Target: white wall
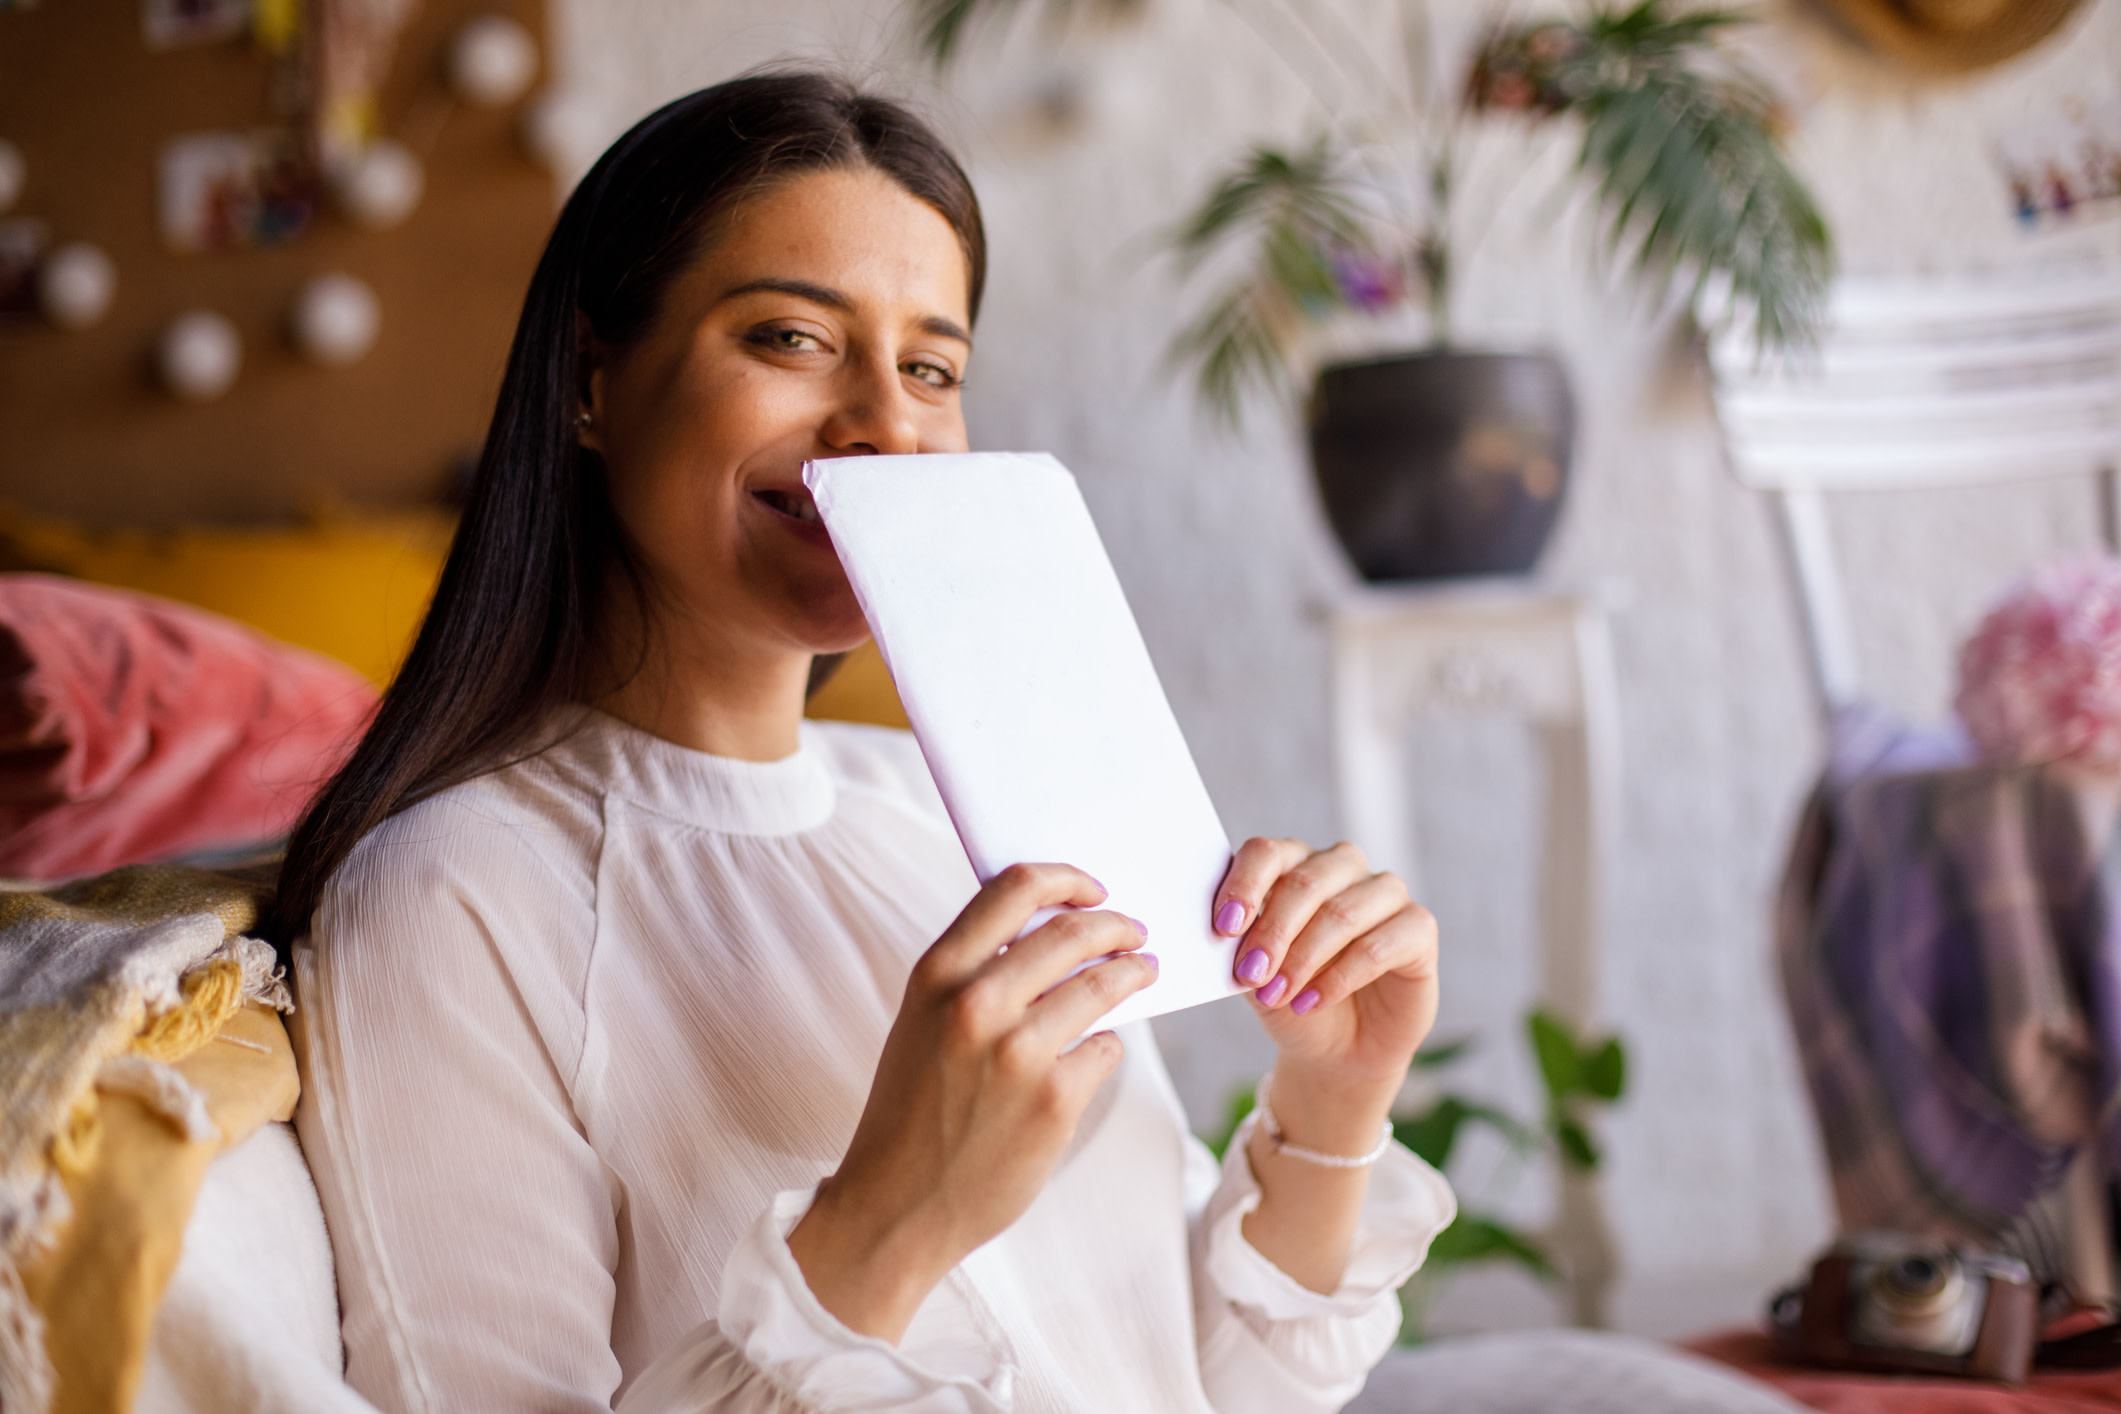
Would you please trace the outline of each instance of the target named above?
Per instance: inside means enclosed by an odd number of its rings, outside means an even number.
[[[562,0],[554,7],[558,67],[612,134],[663,100],[770,59],[821,60],[917,98],[958,140],[984,200],[995,260],[969,396],[975,446],[1053,450],[1080,476],[1203,769],[1231,830],[1333,838],[1321,638],[1310,607],[1349,577],[1314,505],[1293,425],[1264,415],[1243,440],[1211,434],[1160,365],[1165,339],[1190,306],[1144,238],[1179,215],[1240,141],[1305,133],[1306,93],[1276,58],[1288,36],[1249,28],[1250,0],[1151,0],[1144,23],[1052,43],[1027,30],[938,89],[911,63],[891,4],[830,0]],[[1482,138],[1469,205],[1487,206],[1503,173],[1533,169],[1466,262],[1459,331],[1466,342],[1546,345],[1569,362],[1583,416],[1572,502],[1542,573],[1560,581],[1617,575],[1635,594],[1617,629],[1626,770],[1624,829],[1604,984],[1609,1014],[1632,1048],[1634,1093],[1607,1128],[1614,1213],[1629,1269],[1619,1296],[1623,1322],[1659,1334],[1750,1314],[1766,1283],[1794,1271],[1831,1227],[1823,1177],[1767,953],[1767,906],[1786,833],[1820,746],[1775,542],[1765,509],[1727,477],[1698,360],[1627,293],[1588,278],[1582,207],[1548,196],[1542,177],[1566,167],[1566,139]],[[2121,253],[2121,222],[2040,238],[2015,230],[1987,155],[2000,131],[2067,98],[2114,94],[2121,0],[2089,3],[2062,38],[2011,64],[1965,81],[1911,81],[1876,67],[1783,0],[1753,41],[1797,96],[1796,152],[1827,210],[1850,271],[1957,270]],[[1464,1081],[1528,1106],[1531,1080],[1514,1033],[1531,988],[1536,776],[1525,733],[1505,723],[1426,730],[1416,742],[1421,837],[1448,953],[1444,1035],[1477,1029],[1491,1036]],[[2013,571],[2095,540],[2091,488],[2063,484],[2049,491],[1858,499],[1841,520],[1870,676],[1887,702],[1922,717],[1945,711],[1951,646]],[[1189,1105],[1203,1118],[1268,1057],[1240,1003],[1174,1017],[1160,1033]],[[1536,1317],[1537,1294],[1504,1278],[1463,1282],[1436,1313],[1439,1327]],[[1073,96],[1072,123],[1044,121],[1055,95]],[[1391,7],[1350,0],[1358,26]],[[1536,1216],[1536,1183],[1515,1198]]]

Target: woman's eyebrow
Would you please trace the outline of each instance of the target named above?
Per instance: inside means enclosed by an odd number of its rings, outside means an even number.
[[[846,313],[854,313],[854,303],[848,296],[832,288],[800,280],[770,277],[753,280],[732,288],[720,298],[725,301],[753,293],[768,292],[785,294]]]
[[[970,333],[953,321],[943,317],[930,315],[922,319],[919,326],[923,332],[939,337],[954,340],[964,344],[969,348],[973,342]]]
[[[845,313],[855,313],[854,301],[844,293],[826,286],[795,279],[768,277],[744,282],[721,295],[721,302],[749,294],[764,292],[785,294]],[[920,320],[919,327],[925,333],[971,345],[971,335],[955,322],[942,316],[930,315]]]

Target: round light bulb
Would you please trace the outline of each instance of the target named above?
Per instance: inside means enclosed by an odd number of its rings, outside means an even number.
[[[449,77],[454,91],[467,102],[486,107],[502,107],[523,96],[533,81],[538,69],[538,48],[531,34],[515,20],[499,15],[483,15],[461,27],[451,45],[448,59]]]
[[[312,362],[327,367],[341,367],[357,361],[369,352],[376,340],[380,323],[380,305],[370,286],[350,275],[335,272],[316,277],[300,287],[291,312],[290,327],[296,347]]]
[[[358,224],[376,229],[393,226],[403,221],[417,207],[424,190],[424,171],[418,158],[401,144],[387,139],[379,139],[364,146],[333,173],[332,186],[344,214]]]
[[[98,247],[81,241],[62,245],[45,259],[37,274],[37,293],[40,309],[54,325],[66,329],[84,329],[100,320],[113,302],[117,278],[112,260]]]
[[[27,162],[20,148],[4,139],[0,139],[0,213],[9,210],[19,200],[27,179]]]
[[[579,90],[555,88],[540,93],[526,105],[519,123],[519,136],[526,150],[553,173],[564,178],[578,174],[595,158],[601,128],[595,103]]]
[[[166,328],[157,346],[157,367],[166,386],[174,394],[189,401],[209,401],[223,395],[233,384],[241,366],[242,351],[240,334],[228,319],[212,311],[199,310],[182,314]]]

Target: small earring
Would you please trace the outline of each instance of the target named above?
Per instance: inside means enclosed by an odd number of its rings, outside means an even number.
[[[592,413],[587,410],[581,410],[574,421],[578,430],[586,431],[593,425],[594,419]]]

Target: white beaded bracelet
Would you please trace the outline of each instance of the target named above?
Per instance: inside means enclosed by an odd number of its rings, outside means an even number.
[[[1268,1101],[1270,1076],[1263,1076],[1256,1087],[1254,1110],[1260,1124],[1277,1153],[1319,1166],[1338,1169],[1354,1169],[1374,1165],[1383,1155],[1395,1140],[1390,1119],[1384,1120],[1379,1141],[1373,1149],[1359,1157],[1327,1154],[1288,1143]]]

